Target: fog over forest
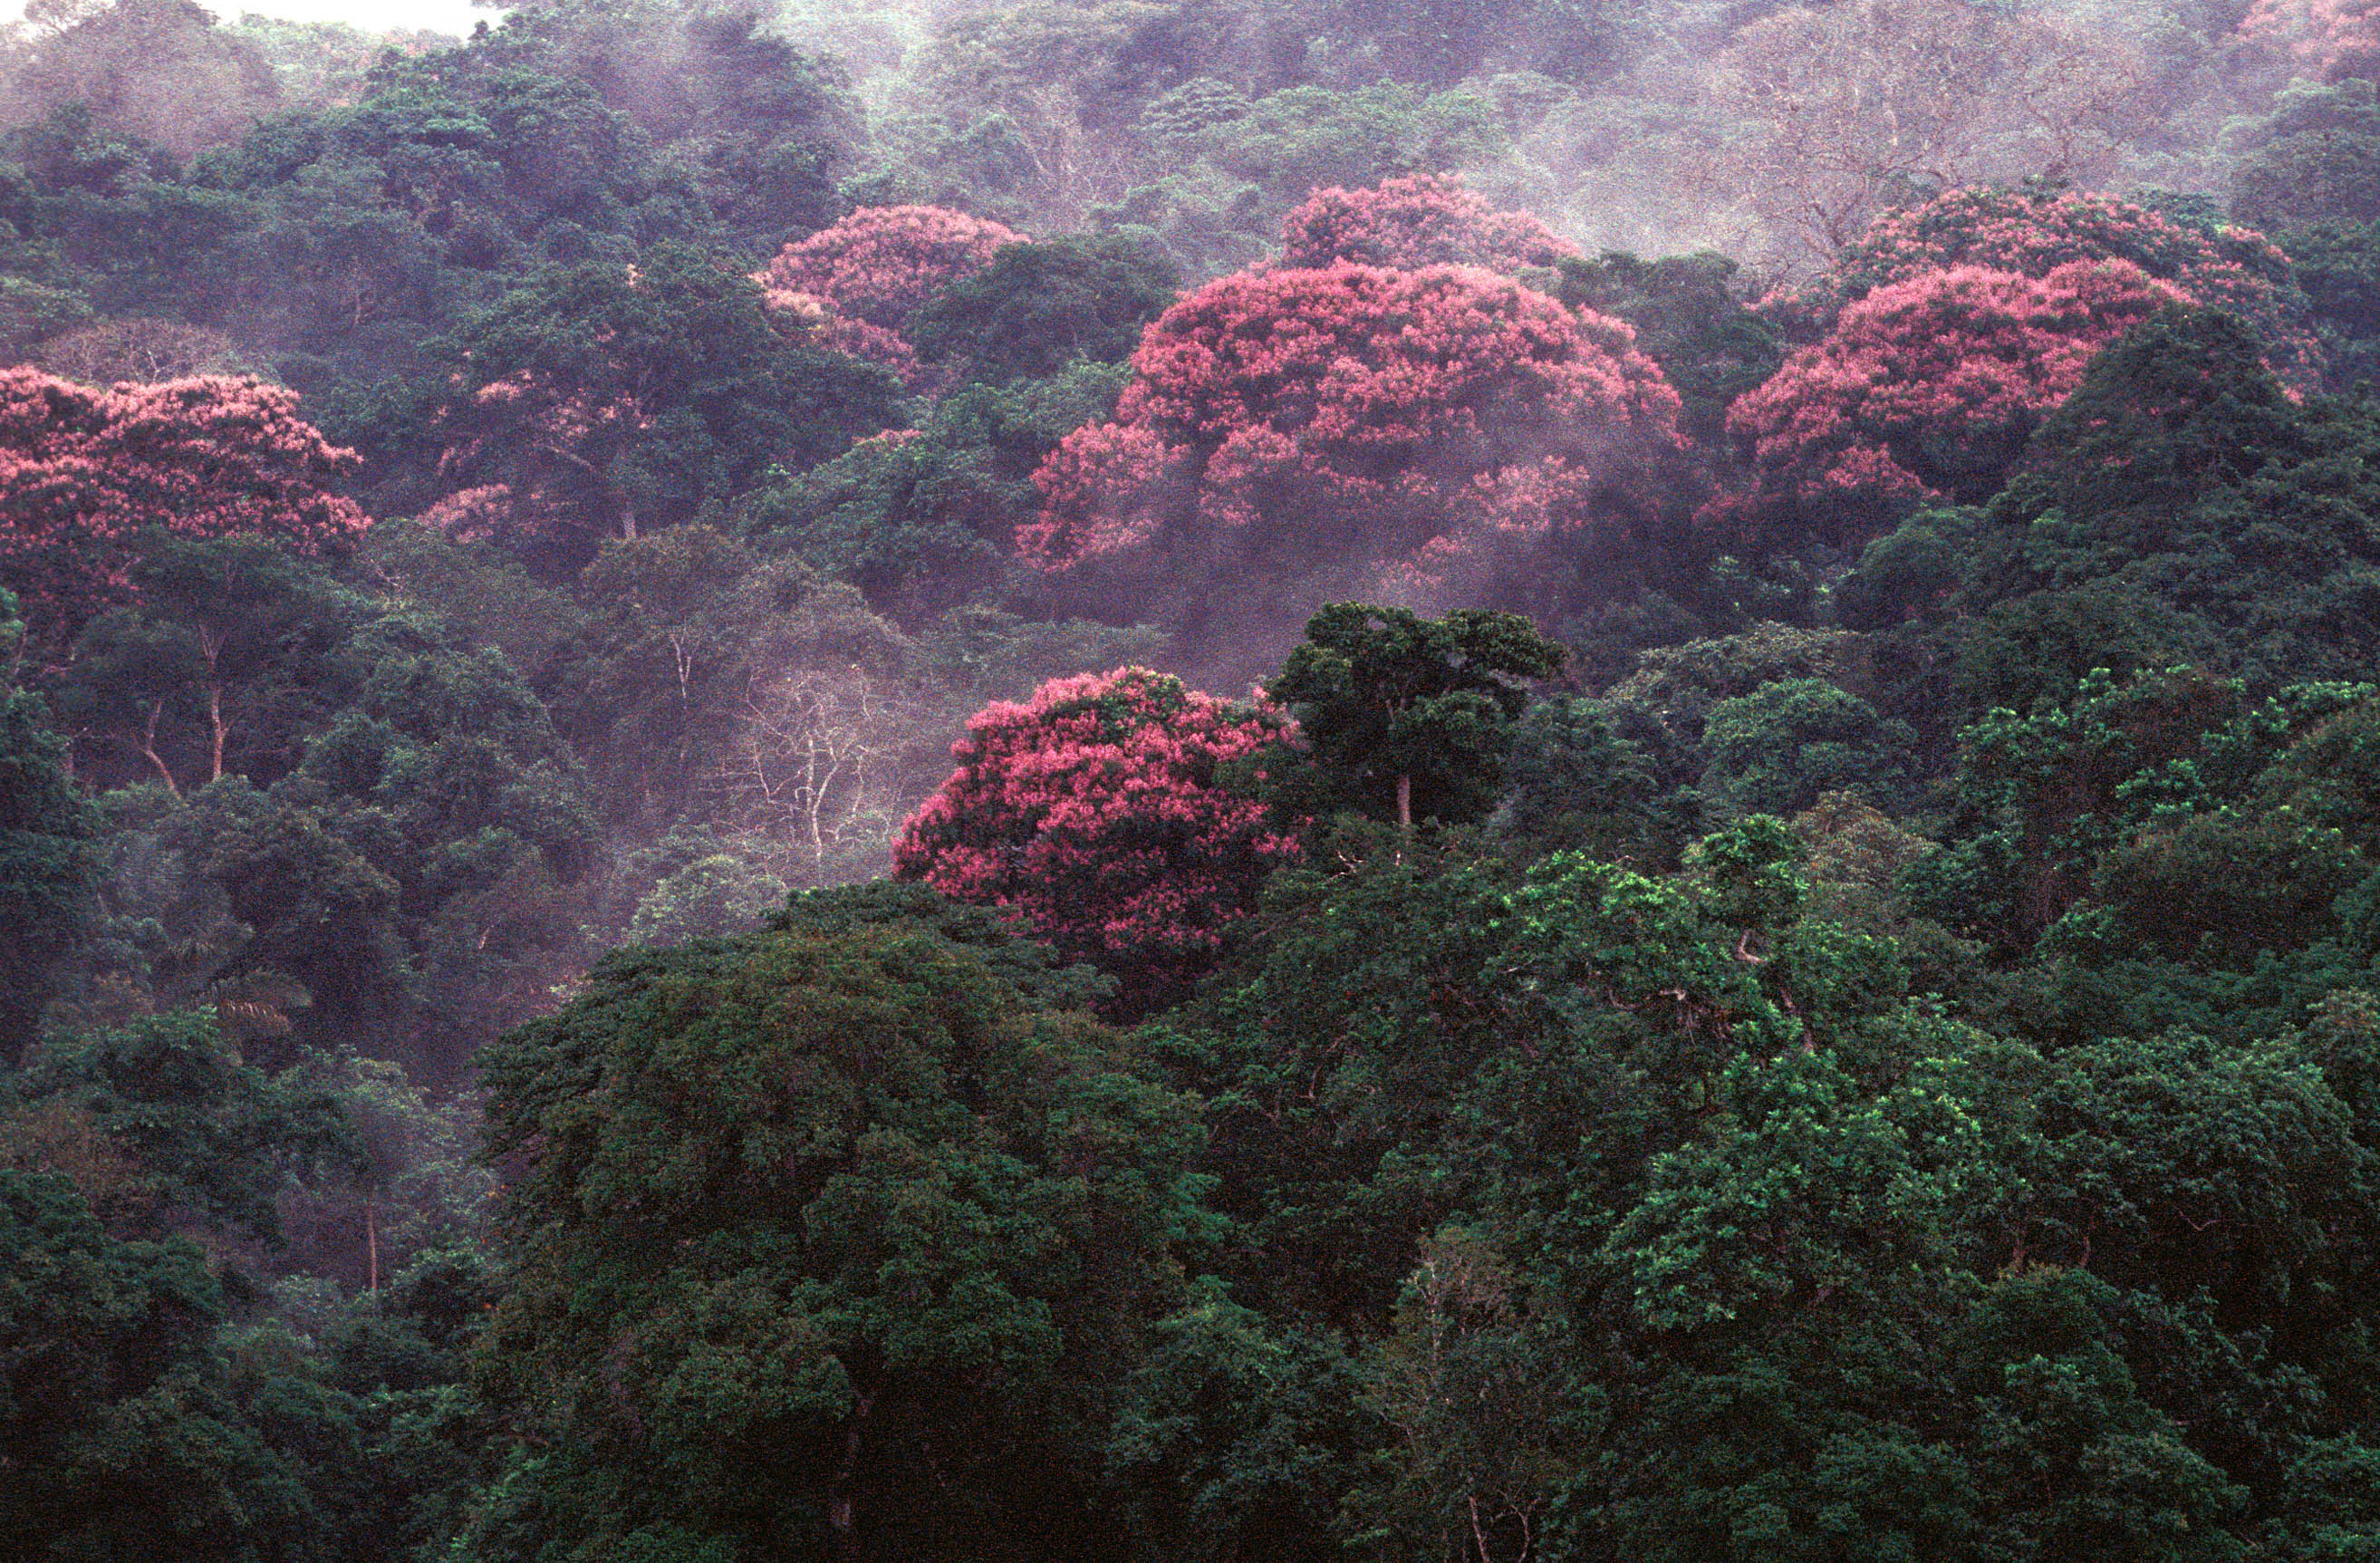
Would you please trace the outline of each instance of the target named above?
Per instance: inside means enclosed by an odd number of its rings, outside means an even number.
[[[0,1563],[2380,1563],[2380,0],[546,0],[382,32],[162,0],[30,0],[0,42]]]

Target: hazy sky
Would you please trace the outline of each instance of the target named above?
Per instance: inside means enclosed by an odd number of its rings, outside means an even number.
[[[244,10],[294,20],[344,21],[372,31],[396,28],[431,30],[467,35],[479,19],[500,19],[503,11],[475,7],[467,0],[200,0],[225,21],[235,20]],[[22,0],[0,0],[0,18],[14,18],[22,14]]]
[[[248,11],[295,20],[345,21],[365,30],[425,29],[467,35],[480,19],[499,20],[503,11],[476,7],[467,0],[200,0],[226,22]]]

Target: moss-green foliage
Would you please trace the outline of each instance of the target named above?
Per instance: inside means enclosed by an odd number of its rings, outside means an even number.
[[[1374,1341],[1368,1409],[1386,1460],[1341,1515],[1348,1533],[1388,1546],[1466,1519],[1475,1499],[1510,1536],[1552,1523],[1565,1548],[1672,1558],[1826,1557],[1853,1535],[1916,1557],[2107,1545],[2141,1557],[2247,1557],[2254,1512],[2294,1459],[2249,1408],[2280,1383],[2345,1385],[2320,1364],[2347,1318],[2329,1300],[2373,1259],[2357,1191],[2374,1174],[2355,1115],[2298,1041],[2250,1051],[2185,1035],[2049,1050],[1998,1040],[1904,999],[1889,947],[1811,914],[1790,833],[1757,818],[1703,844],[1673,884],[1560,855],[1519,876],[1482,871],[1454,851],[1376,857],[1357,872],[1283,878],[1259,955],[1163,1044],[1167,1057],[1217,1096],[1216,1199],[1244,1233],[1230,1260],[1239,1297]],[[1227,1449],[1252,1462],[1242,1421],[1176,1457],[1182,1501],[1196,1505]],[[1300,1381],[1283,1374],[1276,1424],[1318,1466],[1327,1453]],[[2277,1272],[2338,1278],[2276,1293]],[[2358,1413],[2318,1389],[2315,1420]]]
[[[953,286],[922,311],[909,335],[924,358],[956,362],[967,380],[995,386],[1026,380],[1045,380],[1080,362],[1116,363],[1129,357],[1144,327],[1174,300],[1181,279],[1173,268],[1127,241],[1110,237],[1008,246],[984,270]]]
[[[1129,376],[1120,364],[1069,357],[1046,378],[970,382],[942,398],[910,436],[866,441],[799,475],[782,474],[751,501],[750,524],[756,542],[787,549],[807,563],[857,586],[879,609],[910,624],[990,596],[1015,577],[1014,532],[1039,503],[1032,474],[1068,431],[1109,413]],[[1071,326],[1092,323],[1069,316],[1070,331],[1031,345],[1032,338],[999,335],[994,357],[1074,350],[1102,334],[1092,329],[1081,342],[1071,339]]]
[[[2234,179],[2233,212],[2241,221],[2269,230],[2289,230],[2316,222],[2368,223],[2380,216],[2380,108],[2372,80],[2351,78],[2332,84],[2297,83],[2276,98],[2272,113],[2261,121],[2235,127],[2228,137],[2242,157]]]
[[[1500,833],[1535,845],[1581,847],[1606,860],[1632,860],[1640,853],[1660,854],[1659,842],[1679,819],[1677,806],[1663,807],[1661,781],[1645,745],[1620,734],[1607,712],[1592,701],[1574,699],[1543,701],[1532,708],[1516,727],[1507,768],[1510,793],[1492,824]]]
[[[72,1043],[55,1043],[11,1082],[12,1106],[21,1112],[67,1116],[123,1158],[126,1183],[110,1191],[109,1214],[119,1229],[159,1237],[188,1222],[276,1242],[282,1237],[275,1200],[287,1175],[336,1169],[358,1162],[364,1151],[346,1116],[324,1091],[291,1072],[273,1076],[242,1060],[234,1043],[208,1014],[182,1011]],[[18,1122],[18,1157],[43,1160],[34,1122]]]
[[[509,1193],[520,1283],[501,1306],[482,1358],[482,1382],[509,1403],[557,1411],[574,1429],[569,1448],[531,1461],[487,1522],[488,1545],[650,1545],[664,1533],[728,1547],[856,1548],[862,1556],[1038,1556],[1051,1544],[1052,1506],[1083,1513],[1053,1538],[1070,1552],[1087,1545],[1095,1443],[1116,1390],[1143,1351],[1142,1328],[1179,1290],[1176,1256],[1202,1230],[1184,1163],[1196,1140],[1193,1103],[1161,1086],[1131,1048],[1077,1011],[1048,1007],[1049,982],[1011,936],[905,891],[905,907],[806,897],[775,931],[611,960],[586,998],[514,1036],[490,1061],[495,1146],[530,1153],[528,1175]]]
[[[0,1334],[9,1368],[0,1386],[0,1420],[12,1458],[0,1505],[12,1536],[42,1538],[42,1557],[93,1560],[115,1557],[400,1559],[451,1532],[472,1490],[492,1476],[492,1424],[455,1386],[490,1295],[484,1260],[468,1248],[429,1246],[405,1218],[419,1190],[377,1183],[391,1242],[369,1295],[359,1240],[355,1300],[343,1300],[308,1219],[322,1210],[310,1197],[386,1166],[399,1119],[422,1120],[421,1102],[387,1066],[365,1072],[372,1086],[249,1066],[211,1016],[183,1012],[70,1045],[52,1043],[28,1069],[0,1084]],[[278,1272],[282,1316],[267,1315],[265,1284]],[[435,1161],[420,1155],[404,1178],[419,1179]]]
[[[1779,680],[1713,706],[1705,721],[1703,745],[1711,761],[1702,782],[1706,796],[1742,810],[1779,814],[1796,813],[1829,792],[1854,792],[1878,804],[1894,804],[1906,783],[1905,759],[1913,737],[1906,724],[1887,721],[1865,701],[1822,679]]]
[[[1738,265],[1710,250],[1647,261],[1626,252],[1608,251],[1593,260],[1564,259],[1559,268],[1558,297],[1572,308],[1583,307],[1626,321],[1636,330],[1638,345],[1658,361],[1683,403],[1682,425],[1699,443],[1720,445],[1728,405],[1766,380],[1782,362],[1776,327],[1743,304],[1730,288]]]
[[[252,369],[359,460],[367,532],[305,557],[258,536],[138,535],[74,631],[24,633],[0,590],[0,1557],[322,1563],[2338,1563],[2380,1556],[2380,115],[2353,6],[2063,8],[2052,60],[2048,17],[1993,23],[2029,96],[1890,121],[1933,144],[1899,174],[1825,162],[1952,22],[1935,0],[1874,0],[1853,59],[1797,53],[1790,9],[1623,10],[1591,0],[1058,0],[1043,5],[540,3],[458,41],[207,18],[183,0],[38,0],[0,58],[0,357],[88,379]],[[1217,450],[1194,516],[1160,449],[1107,446],[1089,532],[1156,538],[1152,617],[1211,627],[1197,646],[1131,621],[1111,578],[1021,559],[1074,435],[1192,369],[1144,334],[1190,285],[1276,259],[1292,208],[1416,173],[1551,226],[1581,254],[1499,282],[1623,323],[1680,398],[1678,442],[1530,465],[1526,420],[1448,406],[1479,482],[1417,489],[1397,377],[1343,357],[1312,407],[1252,373],[1277,427]],[[1255,677],[1302,725],[1212,779],[1273,844],[1192,977],[1135,998],[1031,939],[992,858],[959,901],[875,876],[973,713],[1052,680],[1130,664],[1239,697]],[[2007,215],[1960,252],[2119,287],[2108,257],[2231,256],[2187,283],[2256,320],[2175,303],[2084,361],[2029,342],[1929,374],[1944,451],[2052,380],[2077,385],[1984,488],[1881,497],[1840,544],[1859,469],[1815,477],[1791,539],[1730,524],[1761,432],[1729,412],[1828,332],[1861,280],[1928,269],[1906,214],[1828,258],[1745,216],[1806,196],[1818,238],[1843,175],[1853,204]],[[1331,606],[1210,563],[1254,514],[1312,541],[1289,448],[1349,418],[1345,515],[1438,510],[1559,544],[1533,566],[1430,555]],[[943,205],[1027,235],[902,317],[854,321],[752,273],[859,206]],[[1130,830],[1076,868],[1163,934],[1218,864],[1154,861]],[[1852,105],[1799,156],[1742,188],[1767,139],[1820,104]],[[1460,316],[1380,322],[1421,362],[1464,352]],[[1933,199],[1937,167],[2037,173],[2032,191]],[[1259,308],[1233,324],[1253,363],[1294,345]],[[1132,804],[1130,777],[1018,778]],[[2055,184],[2173,188],[2056,206]],[[0,588],[32,578],[0,514]],[[1573,527],[1590,488],[1626,525]]]

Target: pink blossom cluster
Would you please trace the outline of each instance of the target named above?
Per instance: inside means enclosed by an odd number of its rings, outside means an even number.
[[[937,206],[909,205],[862,209],[805,239],[788,245],[754,278],[762,286],[764,306],[782,321],[807,330],[821,346],[891,369],[910,391],[932,395],[946,388],[947,374],[922,364],[899,329],[907,316],[944,289],[982,269],[1002,248],[1026,239],[1003,224]]]
[[[599,397],[583,386],[559,387],[540,370],[524,370],[480,387],[471,400],[480,406],[525,413],[535,421],[540,440],[557,448],[576,448],[609,430],[639,430],[651,426],[635,396]]]
[[[1002,247],[1025,241],[1025,236],[999,223],[932,205],[861,208],[827,228],[783,248],[759,277],[764,290],[809,295],[829,303],[839,316],[897,331],[907,316],[949,285],[982,269]]]
[[[2316,370],[2313,339],[2289,319],[2284,302],[2290,264],[2280,249],[2253,230],[2229,226],[2209,235],[2111,196],[2078,191],[2049,192],[1977,187],[1949,190],[1921,205],[1884,215],[1844,252],[1833,272],[1801,304],[1828,314],[1875,288],[1964,264],[2040,278],[2076,261],[2122,260],[2174,288],[2190,304],[2229,310],[2255,327],[2270,342],[2275,370],[2295,384],[2311,385]]]
[[[1319,269],[1338,260],[1409,270],[1444,264],[1475,265],[1507,273],[1552,266],[1583,251],[1529,213],[1500,212],[1456,182],[1427,173],[1388,180],[1375,188],[1351,190],[1339,187],[1318,189],[1284,219],[1282,267]]]
[[[516,539],[585,525],[587,501],[625,511],[625,501],[613,491],[613,467],[619,454],[652,427],[653,418],[638,397],[625,393],[606,394],[577,381],[560,381],[540,370],[522,370],[482,385],[440,414],[450,442],[441,453],[439,472],[452,480],[493,475],[498,480],[468,486],[421,517],[459,537]],[[621,366],[613,362],[601,367],[616,374]]]
[[[249,378],[198,377],[152,383],[121,383],[103,392],[20,366],[0,370],[0,566],[14,586],[53,612],[70,615],[125,593],[138,530],[153,524],[191,539],[268,533],[307,551],[363,528],[370,521],[357,503],[334,491],[334,484],[361,465],[355,452],[333,445],[297,414],[296,394]]]
[[[1768,382],[1739,398],[1729,413],[1729,430],[1752,450],[1757,480],[1755,492],[1715,503],[1706,516],[1759,528],[1790,518],[1831,541],[1852,541],[1893,503],[1926,498],[1983,499],[2005,483],[2038,421],[2071,394],[2098,349],[2167,304],[2186,300],[2182,290],[2124,260],[2064,261],[2039,277],[1968,263],[1924,272],[1878,286],[1846,307],[1825,340],[1795,353]]]
[[[1570,312],[1550,297],[1481,267],[1440,265],[1403,271],[1338,260],[1321,269],[1260,268],[1217,279],[1176,304],[1146,331],[1114,419],[1073,432],[1035,474],[1045,501],[1039,518],[1018,532],[1026,560],[1051,571],[1184,536],[1232,537],[1255,554],[1368,562],[1381,578],[1440,564],[1520,533],[1540,539],[1586,527],[1645,448],[1678,445],[1679,398],[1625,324],[1588,311]]]
[[[421,512],[418,519],[422,524],[462,542],[498,541],[518,520],[518,506],[510,485],[499,483],[465,489],[442,498]]]
[[[2254,0],[2237,29],[2241,37],[2287,51],[2296,61],[2325,79],[2336,79],[2344,75],[2372,75],[2380,65],[2380,0]]]
[[[1191,975],[1220,948],[1227,928],[1249,914],[1265,873],[1297,855],[1296,840],[1269,827],[1267,806],[1217,784],[1217,769],[1283,736],[1290,724],[1278,707],[1227,703],[1144,667],[1051,680],[1023,703],[999,702],[977,714],[953,752],[958,768],[906,824],[894,850],[895,872],[962,901],[1015,909],[1035,932],[1068,952],[1161,980]]]
[[[948,376],[922,363],[908,342],[896,332],[838,313],[832,302],[817,295],[781,286],[764,286],[763,307],[782,328],[791,328],[830,350],[890,369],[900,378],[905,387],[914,393],[937,394]]]
[[[909,392],[936,396],[947,388],[952,375],[946,368],[923,364],[907,340],[899,333],[864,321],[832,316],[815,329],[813,338],[820,346],[891,370]]]

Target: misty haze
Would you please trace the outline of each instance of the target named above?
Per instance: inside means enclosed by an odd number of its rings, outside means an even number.
[[[0,1563],[2380,1563],[2380,0],[289,0],[271,16],[180,0],[24,0],[0,30]]]

